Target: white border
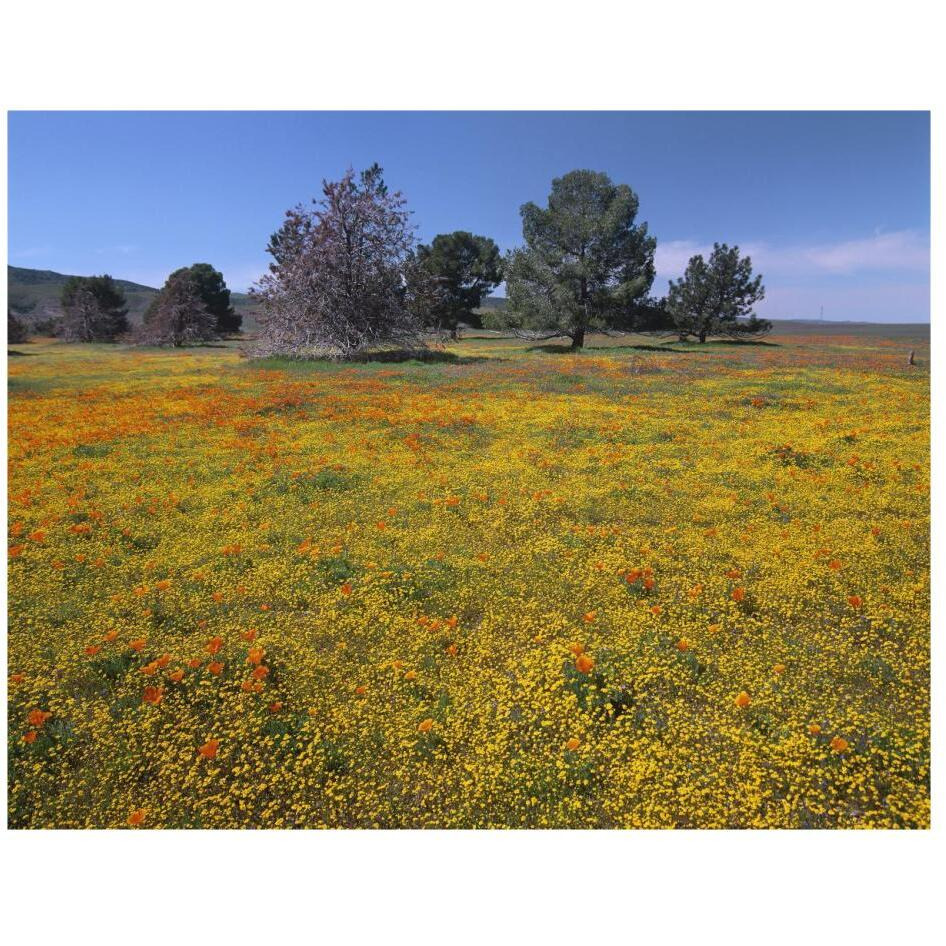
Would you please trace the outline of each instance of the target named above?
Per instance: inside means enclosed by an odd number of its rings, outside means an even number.
[[[7,936],[44,944],[86,933],[101,943],[341,939],[346,942],[553,942],[611,939],[657,943],[930,942],[936,899],[933,845],[942,841],[939,734],[943,703],[934,685],[934,828],[932,832],[740,833],[731,832],[235,833],[3,833]],[[84,4],[47,2],[4,11],[6,47],[0,60],[5,108],[547,108],[786,108],[933,108],[933,261],[942,255],[943,145],[940,38],[931,3],[809,2],[767,6],[756,2],[661,3],[649,8],[588,0],[579,5],[486,0],[473,4],[363,2],[326,8],[271,0],[267,5],[170,0],[153,6],[88,1]],[[945,448],[936,436],[933,449],[934,589],[945,585],[940,488]],[[943,282],[933,268],[932,345],[934,366],[943,363]],[[934,377],[934,435],[939,432],[945,399],[936,369]],[[940,595],[934,596],[933,628],[944,626]]]

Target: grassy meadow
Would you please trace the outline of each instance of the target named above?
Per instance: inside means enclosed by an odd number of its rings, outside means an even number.
[[[668,828],[917,828],[929,825],[929,347],[922,331],[795,324],[759,344],[662,344],[650,337],[594,338],[580,355],[508,338],[466,338],[430,362],[342,364],[247,360],[233,344],[169,351],[39,341],[12,348],[9,360],[9,824],[21,828],[411,827]]]

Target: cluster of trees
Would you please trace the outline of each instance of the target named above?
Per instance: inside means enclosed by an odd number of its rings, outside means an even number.
[[[568,337],[574,349],[583,347],[588,332],[646,332],[705,342],[710,336],[736,338],[766,334],[772,325],[756,316],[752,307],[765,297],[762,281],[736,247],[716,243],[708,259],[693,255],[681,279],[671,280],[666,298],[653,298],[656,240],[638,220],[639,199],[630,186],[615,183],[604,173],[577,169],[553,181],[546,207],[529,202],[521,207],[523,245],[503,257],[493,239],[463,231],[438,235],[428,244],[417,244],[403,194],[390,191],[377,164],[358,174],[351,169],[337,182],[323,181],[322,197],[290,209],[268,244],[270,268],[251,291],[259,307],[257,354],[346,358],[367,350],[390,347],[410,350],[423,347],[425,333],[433,331],[457,336],[462,324],[479,324],[478,310],[484,297],[506,280],[508,306],[488,312],[482,324],[532,338]],[[137,343],[178,346],[209,340],[240,330],[241,318],[234,310],[222,274],[204,262],[174,271],[146,311],[142,325],[129,332],[125,294],[110,276],[72,277],[63,289],[61,335],[72,341],[111,341],[123,336]],[[8,320],[11,339],[21,327]]]
[[[175,270],[145,311],[142,324],[135,334],[135,339],[139,344],[167,345],[176,347],[215,339],[240,330],[242,319],[231,306],[231,295],[221,273],[205,262]]]
[[[121,340],[136,344],[178,346],[211,340],[240,331],[242,318],[231,305],[231,295],[221,273],[205,262],[174,271],[146,309],[142,325],[133,327],[129,324],[127,299],[119,283],[110,276],[70,277],[64,285],[60,300],[62,315],[52,327],[53,333],[71,342],[113,342]],[[29,333],[26,324],[8,309],[8,339],[10,343],[26,342]]]
[[[471,320],[484,297],[503,280],[499,248],[488,238],[461,231],[436,237],[430,245],[417,245],[403,195],[389,190],[377,163],[358,175],[351,168],[339,182],[323,181],[322,197],[289,210],[280,229],[272,235],[266,248],[273,261],[252,292],[259,306],[257,354],[345,358],[367,350],[394,347],[408,350],[422,347],[424,331],[431,329],[457,334],[460,323]]]
[[[476,324],[482,299],[505,279],[509,304],[484,316],[485,325],[533,338],[569,337],[573,348],[581,348],[589,331],[649,332],[705,341],[710,336],[742,337],[767,333],[772,325],[754,315],[753,306],[765,296],[761,278],[752,274],[751,259],[740,256],[738,248],[716,243],[708,261],[701,255],[692,256],[683,278],[671,282],[666,298],[653,298],[655,239],[637,218],[640,201],[628,185],[614,184],[606,174],[579,169],[553,181],[546,208],[529,202],[521,208],[524,245],[503,257],[493,239],[463,231],[439,235],[428,245],[416,245],[403,195],[389,191],[377,164],[357,175],[351,168],[339,182],[323,182],[322,197],[288,211],[282,227],[272,235],[266,250],[274,261],[252,292],[260,306],[258,354],[343,357],[379,347],[422,347],[424,333],[433,330],[456,336],[462,324]]]
[[[509,308],[493,314],[488,323],[534,338],[569,337],[573,348],[582,348],[587,332],[636,332],[675,335],[682,341],[692,337],[704,343],[709,336],[742,337],[767,334],[772,324],[755,316],[752,307],[765,296],[760,276],[753,277],[750,257],[740,257],[738,248],[716,243],[708,262],[699,254],[691,258],[683,278],[670,282],[667,297],[657,300],[649,294],[655,277],[654,258],[657,243],[644,223],[637,224],[638,197],[627,185],[615,185],[606,174],[577,169],[555,180],[545,209],[531,202],[521,207],[524,246],[511,252],[505,267]]]

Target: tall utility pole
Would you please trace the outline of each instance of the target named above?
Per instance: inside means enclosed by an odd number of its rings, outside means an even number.
[[[820,311],[819,320],[822,321],[824,320],[824,309],[823,304],[820,308]]]

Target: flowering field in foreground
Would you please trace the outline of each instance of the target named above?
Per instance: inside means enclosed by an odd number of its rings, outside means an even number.
[[[38,343],[9,360],[9,822],[14,827],[924,827],[929,822],[929,486],[928,369],[905,367],[905,343],[841,335],[828,338],[775,337],[769,346],[712,345],[659,351],[608,341],[575,357],[501,340],[464,340],[456,362],[346,365],[247,362],[232,348],[172,353]]]

